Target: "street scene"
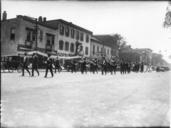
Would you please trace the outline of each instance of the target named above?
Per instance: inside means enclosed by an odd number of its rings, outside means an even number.
[[[104,76],[99,73],[95,75],[90,73],[83,75],[80,73],[73,74],[66,72],[56,74],[54,78],[43,79],[44,72],[40,72],[40,77],[28,77],[30,76],[23,77],[18,75],[18,73],[6,73],[2,74],[2,95],[1,99],[2,101],[2,117],[1,121],[4,126],[26,127],[58,127],[63,128],[86,127],[103,127],[107,126],[111,127],[122,126],[120,127],[149,126],[170,126],[170,111],[169,105],[170,101],[169,97],[170,91],[170,78],[171,72],[162,72],[158,73],[154,72],[148,73],[134,73],[122,75],[119,72],[115,75],[108,74]]]
[[[146,2],[96,1],[36,1],[2,1],[1,26],[1,126],[4,128],[71,128],[126,127],[170,127],[170,102],[171,53],[170,45],[171,39],[171,2]],[[15,7],[16,2],[20,8]]]

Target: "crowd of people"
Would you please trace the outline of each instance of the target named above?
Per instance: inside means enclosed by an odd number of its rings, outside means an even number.
[[[64,69],[72,73],[79,72],[82,74],[89,72],[93,73],[94,74],[100,72],[101,72],[102,75],[106,75],[108,73],[112,74],[116,74],[117,71],[120,71],[121,74],[129,74],[131,71],[136,72],[144,72],[144,63],[137,63],[139,62],[133,63],[122,60],[117,60],[113,59],[107,60],[103,56],[101,60],[95,59],[90,59],[92,60],[82,57],[81,59],[75,60],[73,59],[63,65],[62,66],[58,57],[57,57],[54,59],[53,60],[49,54],[44,63],[45,65],[45,73],[44,77],[46,78],[48,74],[48,72],[50,72],[52,77],[54,76],[54,73],[60,72]],[[39,75],[39,69],[38,64],[39,58],[38,60],[38,56],[35,52],[32,56],[31,63],[31,73],[29,70],[29,66],[28,66],[30,62],[28,58],[27,57],[27,53],[25,53],[23,58],[22,71],[22,76],[26,75],[24,74],[25,70],[27,71],[30,76],[34,76],[34,72],[37,72],[38,77]],[[63,67],[65,68],[62,68]]]

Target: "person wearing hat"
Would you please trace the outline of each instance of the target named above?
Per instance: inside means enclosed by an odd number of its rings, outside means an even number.
[[[39,77],[38,64],[38,57],[36,53],[35,52],[32,56],[32,76],[34,76],[34,69],[37,73]]]
[[[22,72],[22,76],[24,76],[24,70],[26,70],[29,74],[30,77],[30,72],[28,68],[28,62],[27,53],[25,51],[23,61]]]
[[[48,54],[48,57],[46,63],[46,70],[44,78],[45,77],[46,79],[48,72],[49,69],[51,73],[52,78],[53,76],[52,63],[52,59],[50,58],[50,54]]]

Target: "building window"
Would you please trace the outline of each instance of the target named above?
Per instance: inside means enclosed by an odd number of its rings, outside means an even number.
[[[88,47],[85,47],[85,54],[88,55]]]
[[[68,38],[69,34],[69,29],[68,25],[65,29],[65,34]]]
[[[65,50],[68,51],[69,51],[69,42],[65,42]]]
[[[86,35],[86,42],[89,42],[89,35]]]
[[[107,51],[107,55],[109,55],[109,48]]]
[[[63,50],[64,44],[64,43],[61,39],[59,42],[59,50]]]
[[[95,45],[93,45],[93,56],[95,53]]]
[[[26,34],[27,32],[26,41],[30,42],[35,41],[36,37],[36,32],[35,34],[34,29],[28,28],[26,28]]]
[[[70,51],[73,52],[74,52],[74,43],[71,43],[70,47]]]
[[[39,39],[41,43],[43,40],[43,31],[41,29],[40,32]]]
[[[82,33],[81,32],[80,39],[82,42],[83,40],[84,34]]]
[[[75,33],[74,29],[71,29],[71,38],[74,38],[75,34]]]
[[[76,34],[76,39],[79,40],[79,31],[77,31]]]
[[[46,34],[46,40],[47,38],[46,43],[46,49],[51,50],[52,50],[52,48],[54,44],[54,38],[55,36],[51,34],[47,33]]]
[[[99,52],[99,46],[97,46],[97,52]]]
[[[60,25],[60,34],[63,35],[64,35],[64,26],[62,25]]]
[[[10,40],[15,40],[15,28],[11,28],[10,33]]]

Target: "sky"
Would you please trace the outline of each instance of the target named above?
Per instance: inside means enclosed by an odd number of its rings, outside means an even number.
[[[10,0],[12,1],[3,0],[1,4],[2,4],[2,11],[7,11],[7,18],[13,18],[17,15],[25,15],[33,17],[37,17],[42,16],[47,18],[47,20],[58,19],[63,19],[70,22],[92,31],[94,35],[98,34],[115,34],[117,33],[123,36],[124,38],[132,48],[150,48],[155,52],[163,54],[164,59],[171,64],[171,59],[168,58],[169,55],[171,55],[171,28],[163,28],[163,22],[165,17],[166,9],[168,5],[168,1],[153,1],[149,2],[143,1],[131,1],[133,2],[127,1],[124,2],[120,1],[81,1],[35,1],[37,0],[29,1],[20,1]]]

